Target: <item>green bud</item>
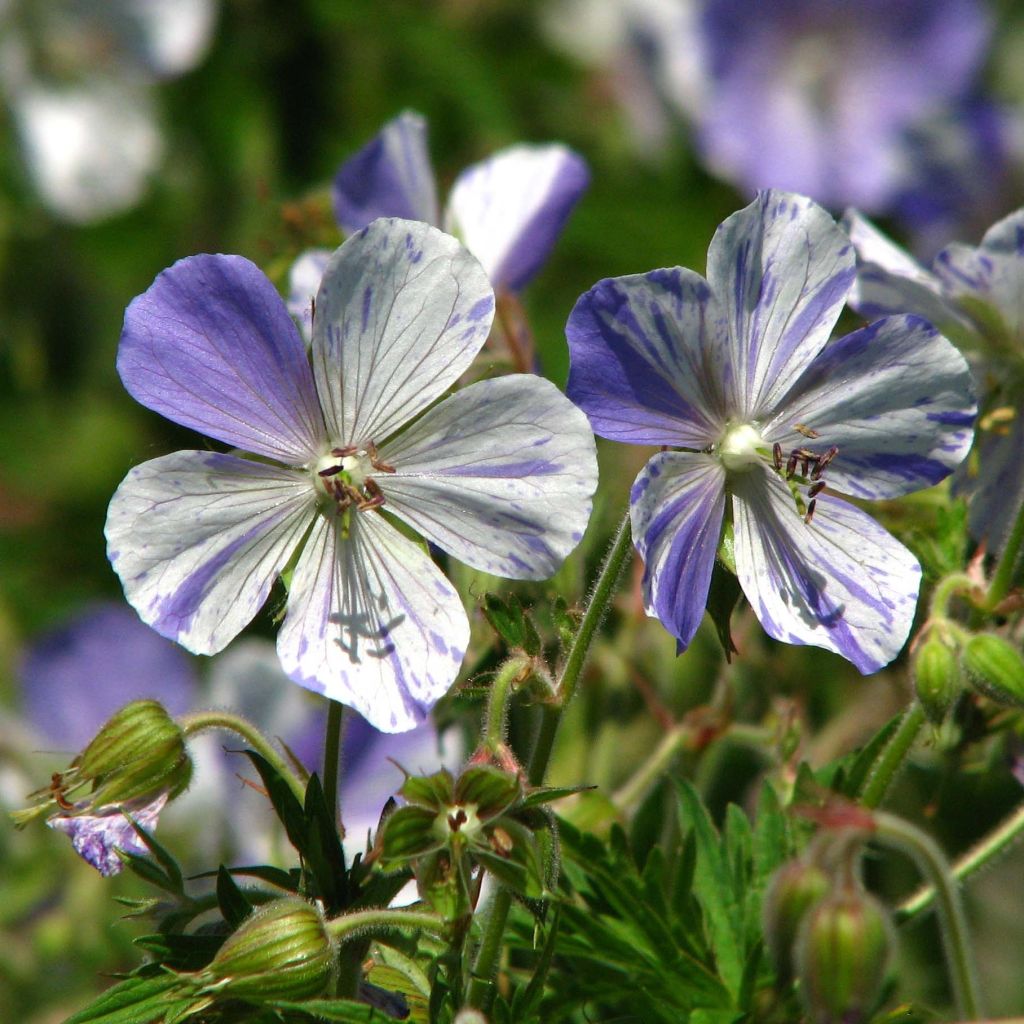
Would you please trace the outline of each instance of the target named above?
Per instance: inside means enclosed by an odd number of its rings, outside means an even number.
[[[199,983],[201,993],[240,999],[256,1003],[309,998],[323,993],[334,973],[335,949],[320,912],[314,905],[295,897],[286,897],[274,901],[253,912],[225,942],[209,965],[191,977]]]
[[[769,883],[765,896],[763,908],[764,933],[769,952],[774,962],[779,986],[787,986],[794,976],[793,951],[801,923],[809,910],[827,894],[831,886],[829,876],[819,867],[801,860],[785,863],[775,874]]]
[[[866,1019],[878,997],[885,978],[891,945],[890,928],[886,912],[879,902],[858,887],[850,887],[826,898],[808,913],[800,930],[796,945],[798,974],[801,982],[801,994],[813,1024],[856,1024]]]
[[[979,692],[997,702],[1018,707],[1024,706],[1024,657],[1015,645],[999,636],[990,633],[973,635],[965,644],[962,653],[962,664],[970,684]]]
[[[961,689],[961,673],[955,651],[940,638],[935,632],[931,632],[914,654],[912,665],[912,674],[917,697],[929,721],[936,725],[941,725]]]

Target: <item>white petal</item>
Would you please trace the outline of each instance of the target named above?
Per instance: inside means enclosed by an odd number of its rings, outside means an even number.
[[[110,502],[106,527],[109,559],[121,579],[128,600],[147,624],[195,653],[210,654],[222,649],[253,617],[266,600],[272,584],[308,528],[317,496],[306,474],[218,453],[183,451],[147,462],[130,471]]]
[[[457,593],[423,551],[374,512],[363,513],[350,511],[349,537],[342,537],[341,520],[319,516],[292,578],[287,615],[278,636],[278,650],[284,670],[297,683],[358,710],[372,725],[386,732],[405,732],[422,722],[430,708],[450,687],[460,668],[469,637],[469,623]]]
[[[477,383],[442,401],[380,452],[382,459],[398,471],[374,477],[386,497],[386,507],[441,547],[473,567],[507,578],[549,578],[582,537],[591,512],[591,497],[598,481],[594,440],[586,416],[549,381],[530,375],[512,375]]]
[[[424,223],[381,218],[346,241],[331,258],[317,294],[312,351],[317,390],[336,444],[378,443],[441,395],[467,368],[487,338],[494,312],[494,294],[480,264],[453,238]]]
[[[311,344],[313,313],[313,303],[332,252],[328,249],[310,249],[302,253],[295,261],[289,271],[289,293],[286,302],[288,311],[296,322],[307,345]]]
[[[854,278],[854,255],[851,243],[824,209],[803,196],[772,190],[761,192],[753,203],[721,223],[708,250],[708,282],[730,325],[730,358],[725,382],[732,392],[731,410],[739,418],[758,419],[772,411],[778,398],[787,391],[796,377],[824,346],[841,311]]]
[[[787,643],[815,645],[840,654],[865,674],[876,671],[896,657],[907,639],[916,607],[922,571],[913,555],[868,515],[846,501],[819,494],[812,522],[805,524],[784,481],[768,469],[745,473],[732,480],[736,566],[741,586],[768,635]]]
[[[444,227],[459,237],[480,261],[494,285],[519,291],[538,270],[550,253],[567,218],[588,183],[589,175],[584,161],[564,145],[515,145],[462,172],[450,194]]]

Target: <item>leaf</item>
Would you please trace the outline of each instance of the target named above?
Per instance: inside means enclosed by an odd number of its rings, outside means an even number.
[[[179,984],[179,979],[169,973],[161,973],[154,976],[128,978],[109,989],[89,1006],[68,1018],[65,1024],[147,1024],[158,1016],[178,998],[171,993]]]
[[[846,796],[855,800],[861,793],[866,784],[879,757],[898,727],[904,715],[902,711],[888,721],[863,748],[855,754],[852,762],[848,767],[841,791]]]
[[[179,895],[184,895],[183,876],[177,861],[170,853],[156,838],[140,825],[130,814],[125,814],[127,819],[140,838],[153,855],[158,864],[162,867],[166,875],[171,891]]]
[[[472,765],[464,770],[457,781],[455,789],[455,803],[459,805],[476,805],[477,815],[481,821],[486,821],[500,814],[519,799],[522,791],[520,779],[516,776],[491,765]]]
[[[434,831],[438,812],[420,806],[408,805],[396,810],[388,817],[383,829],[382,841],[383,857],[386,863],[397,863],[415,858],[442,847],[443,842]]]
[[[694,789],[686,781],[678,781],[677,787],[680,804],[680,822],[691,830],[696,842],[696,858],[694,876],[694,890],[707,919],[709,936],[720,976],[734,999],[738,997],[742,980],[744,957],[740,899],[734,889],[730,867],[723,853],[721,842],[707,811]]]
[[[253,906],[234,881],[225,866],[221,865],[217,872],[216,892],[219,908],[223,917],[232,930],[235,930],[252,911]]]
[[[266,788],[273,807],[284,828],[290,842],[301,855],[305,836],[305,817],[303,808],[290,787],[271,764],[257,752],[248,749],[241,751],[248,756],[256,768]]]
[[[563,597],[557,596],[551,604],[551,616],[557,632],[560,646],[563,651],[567,650],[572,644],[578,630],[578,617],[573,615]]]
[[[446,768],[428,776],[408,776],[399,791],[409,804],[417,805],[437,811],[454,803],[454,781],[450,772]]]
[[[331,914],[346,908],[349,902],[348,873],[343,849],[338,836],[334,813],[328,808],[322,786],[318,776],[314,773],[310,778],[306,790],[304,812],[306,820],[306,828],[303,852],[306,859],[307,866],[315,881],[318,896],[323,900],[327,913]]]
[[[509,648],[525,648],[526,631],[522,606],[518,600],[513,597],[507,602],[492,593],[486,593],[481,610],[490,625]]]
[[[743,593],[736,575],[724,566],[720,561],[716,560],[714,566],[710,583],[706,608],[715,627],[717,635],[727,661],[731,660],[732,655],[738,652],[731,635],[731,617]]]
[[[525,989],[517,989],[512,1002],[513,1019],[521,1021],[538,1008],[554,956],[560,920],[560,910],[556,906],[540,956],[530,980]]]
[[[385,1024],[392,1019],[383,1013],[364,1003],[345,999],[318,999],[300,1002],[275,1001],[272,1005],[279,1009],[306,1013],[326,1021],[342,1024]]]

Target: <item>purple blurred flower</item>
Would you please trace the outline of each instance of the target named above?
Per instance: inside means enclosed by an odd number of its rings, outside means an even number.
[[[159,815],[168,798],[165,792],[150,803],[139,805],[127,804],[118,809],[112,808],[100,814],[56,815],[47,820],[48,826],[69,836],[74,850],[103,876],[112,876],[122,871],[123,863],[117,854],[117,850],[142,856],[150,852],[125,815],[130,814],[136,823],[148,831],[155,829]]]
[[[966,97],[982,61],[991,28],[985,9],[974,0],[776,0],[768,4],[755,0],[678,0],[674,31],[662,30],[648,40],[655,58],[654,70],[665,95],[695,122],[699,147],[712,170],[745,189],[782,188],[807,194],[832,207],[854,204],[872,212],[887,207],[904,183],[905,132],[945,107]],[[656,8],[661,26],[667,25],[664,0],[650,0],[633,6]]]
[[[858,257],[857,279],[849,303],[868,319],[898,311],[921,315],[961,347],[970,362],[983,399],[977,439],[980,473],[975,480],[962,475],[958,482],[972,492],[969,525],[974,538],[987,541],[990,551],[1001,552],[1024,499],[1024,426],[1020,412],[1024,403],[1024,215],[1024,208],[992,225],[977,248],[958,243],[945,247],[927,270],[855,211],[848,211],[843,220]]]
[[[584,160],[561,144],[511,146],[461,172],[452,188],[443,218],[439,214],[436,186],[427,148],[426,119],[408,110],[386,124],[377,136],[343,164],[336,175],[333,191],[334,212],[343,231],[352,235],[379,217],[398,217],[433,224],[458,237],[480,263],[495,289],[519,290],[534,276],[548,257],[572,209],[590,181]],[[311,299],[318,284],[316,266],[323,270],[330,252],[313,249],[301,257],[292,274],[288,309],[302,322],[308,320]]]
[[[161,702],[171,714],[180,714],[192,707],[197,681],[191,660],[182,650],[144,625],[128,606],[105,601],[83,609],[61,625],[40,635],[30,646],[20,666],[23,713],[42,738],[64,750],[77,751],[83,749],[115,711],[136,698],[152,698]]]
[[[299,333],[267,277],[242,257],[201,255],[182,260],[163,273],[127,310],[117,363],[123,381],[136,399],[173,420],[259,457],[192,451],[167,455],[132,469],[112,499],[107,520],[108,554],[142,620],[197,654],[220,651],[257,614],[278,574],[290,570],[288,609],[278,636],[278,656],[293,681],[354,707],[386,732],[412,729],[455,679],[468,642],[469,624],[458,594],[425,553],[377,511],[380,505],[443,549],[482,571],[514,578],[550,576],[583,535],[597,479],[594,443],[585,419],[551,383],[528,374],[481,381],[438,403],[486,341],[494,309],[494,294],[478,262],[454,239],[423,223],[380,219],[348,240],[331,258],[317,294],[311,365]]]
[[[638,476],[631,493],[631,517],[636,547],[647,562],[643,583],[646,606],[686,648],[701,621],[724,522],[731,521],[738,581],[766,631],[778,640],[835,650],[865,673],[877,670],[897,655],[912,624],[921,572],[912,554],[856,506],[820,490],[825,485],[858,498],[889,498],[931,485],[948,475],[970,448],[974,412],[969,371],[962,357],[933,327],[914,317],[891,317],[840,339],[828,340],[854,278],[854,256],[849,241],[825,211],[804,197],[770,191],[720,225],[708,252],[708,280],[682,267],[601,281],[579,299],[566,325],[572,360],[567,394],[587,412],[596,433],[615,440],[674,448],[654,455]]]

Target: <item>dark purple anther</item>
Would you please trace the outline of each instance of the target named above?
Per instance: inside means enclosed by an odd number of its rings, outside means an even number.
[[[811,500],[808,506],[804,519],[805,524],[810,524],[812,520],[816,505],[816,500]]]
[[[783,456],[781,444],[777,442],[773,444],[773,461],[774,467],[777,472],[781,471],[782,467],[782,460]]]
[[[824,489],[826,485],[825,480],[820,480],[811,486],[808,491],[808,498],[812,499]]]

